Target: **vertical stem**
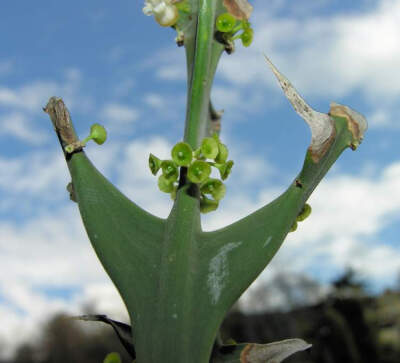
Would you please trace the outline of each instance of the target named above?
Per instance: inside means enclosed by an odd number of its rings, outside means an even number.
[[[209,119],[208,115],[210,99],[210,94],[212,83],[219,57],[223,50],[223,46],[215,42],[214,37],[214,27],[217,9],[219,9],[220,5],[218,0],[199,0],[197,23],[194,30],[196,36],[185,38],[185,44],[187,55],[188,71],[188,90],[187,109],[184,140],[190,144],[193,148],[197,148],[202,138],[206,136]]]

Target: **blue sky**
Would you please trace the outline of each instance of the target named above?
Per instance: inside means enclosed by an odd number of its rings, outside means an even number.
[[[92,123],[99,122],[107,127],[110,137],[101,148],[94,144],[87,147],[87,153],[100,170],[131,198],[156,215],[167,216],[171,204],[169,197],[158,192],[155,179],[146,168],[148,152],[167,158],[171,145],[182,138],[185,109],[185,74],[184,51],[174,44],[174,31],[160,27],[142,12],[143,1],[107,1],[97,0],[58,2],[44,0],[38,1],[2,2],[0,14],[0,315],[0,341],[11,349],[13,332],[17,331],[20,340],[34,336],[35,326],[50,313],[63,310],[78,314],[84,304],[91,303],[101,312],[124,317],[124,312],[119,298],[93,253],[86,237],[75,205],[69,201],[65,188],[69,180],[66,167],[48,117],[41,109],[52,95],[63,97],[70,110],[79,136],[85,137]],[[400,271],[400,155],[399,151],[400,65],[400,0],[361,0],[346,2],[337,0],[267,1],[250,1],[254,6],[252,20],[255,36],[253,45],[245,50],[239,43],[233,56],[223,55],[213,90],[213,99],[217,109],[224,109],[222,138],[228,145],[236,164],[232,176],[227,182],[228,192],[217,212],[204,218],[204,228],[212,229],[231,223],[268,202],[286,188],[300,169],[310,138],[308,128],[291,108],[264,61],[264,52],[290,80],[309,103],[320,112],[327,112],[331,101],[347,104],[365,115],[370,123],[364,142],[356,152],[346,150],[311,199],[313,214],[286,241],[271,265],[256,283],[260,286],[279,273],[303,274],[326,284],[348,266],[354,267],[376,291],[393,286]]]

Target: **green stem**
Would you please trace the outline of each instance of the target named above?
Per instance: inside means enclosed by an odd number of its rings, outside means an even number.
[[[184,140],[188,143],[195,149],[199,146],[201,139],[207,135],[208,130],[210,95],[212,83],[219,58],[223,50],[223,46],[214,40],[214,26],[217,13],[221,5],[215,0],[198,0],[198,9],[197,26],[193,29],[196,34],[185,36],[185,44],[187,56],[188,76],[188,90],[187,109]]]

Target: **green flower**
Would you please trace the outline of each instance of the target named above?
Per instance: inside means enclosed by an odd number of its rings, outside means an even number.
[[[174,188],[174,182],[170,180],[167,179],[163,173],[159,178],[158,181],[158,186],[161,191],[166,193],[170,193],[173,192]]]
[[[209,178],[209,179],[204,182],[201,186],[200,189],[201,193],[206,194],[211,194],[214,199],[218,201],[222,199],[225,195],[226,192],[226,188],[223,182],[218,179]]]
[[[290,230],[290,232],[293,232],[297,230],[298,226],[298,225],[297,221],[295,221],[292,226]]]
[[[191,162],[193,157],[193,153],[192,149],[190,145],[184,142],[178,142],[173,148],[171,152],[172,160],[179,166],[189,166]]]
[[[252,28],[248,28],[243,31],[243,32],[240,36],[240,38],[242,42],[243,46],[247,47],[250,46],[253,40],[253,30]]]
[[[215,200],[211,199],[208,198],[203,195],[200,200],[200,209],[201,213],[208,213],[214,211],[218,208],[219,202]]]
[[[158,158],[152,154],[150,154],[148,164],[149,162],[149,167],[153,175],[156,175],[159,170],[161,166],[162,161]]]
[[[189,167],[188,170],[187,175],[190,181],[194,183],[200,183],[204,182],[208,178],[211,173],[211,168],[209,164],[207,162],[199,160],[195,160]]]
[[[227,159],[229,154],[228,149],[225,144],[219,143],[218,146],[218,154],[216,158],[215,159],[216,163],[221,164],[225,163]]]
[[[213,138],[209,137],[202,139],[201,149],[202,155],[207,158],[210,159],[214,159],[217,157],[219,150],[218,146],[218,142]]]
[[[236,22],[237,21],[235,17],[229,13],[224,13],[220,15],[219,15],[216,20],[216,27],[218,31],[223,32],[230,32],[234,29]]]
[[[177,165],[171,160],[165,160],[161,162],[161,166],[164,177],[168,180],[173,181],[177,180],[179,173]]]
[[[311,214],[312,210],[311,206],[309,204],[305,204],[299,215],[297,216],[296,220],[299,222],[303,221]]]
[[[223,180],[227,179],[229,175],[234,164],[235,163],[231,160],[230,160],[223,164],[214,164],[215,167],[219,170],[222,181]]]

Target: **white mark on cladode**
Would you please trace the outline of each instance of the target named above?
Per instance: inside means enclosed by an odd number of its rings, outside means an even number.
[[[211,297],[212,304],[216,304],[221,294],[222,290],[224,286],[224,282],[225,278],[229,275],[229,268],[227,258],[227,254],[232,250],[238,247],[243,242],[232,242],[222,247],[217,254],[217,255],[212,258],[209,265],[209,271],[207,283]]]
[[[175,312],[172,316],[172,318],[177,319],[178,316]]]
[[[268,246],[268,245],[271,241],[272,240],[272,236],[269,236],[265,242],[263,246],[264,248]]]

